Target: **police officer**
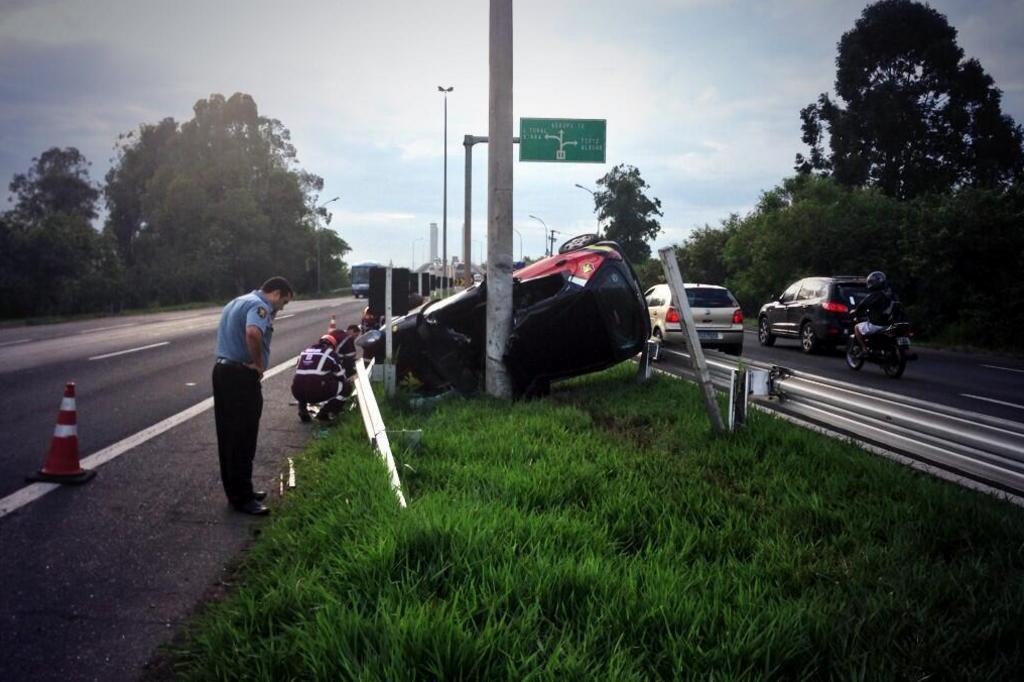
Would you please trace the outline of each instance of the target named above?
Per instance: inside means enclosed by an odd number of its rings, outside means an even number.
[[[270,510],[261,502],[267,495],[262,491],[253,491],[252,470],[263,403],[260,381],[268,365],[274,317],[294,297],[293,289],[284,277],[271,277],[259,289],[234,299],[223,309],[217,336],[216,362],[212,374],[215,416],[221,477],[229,503],[240,512],[256,515],[266,515]]]

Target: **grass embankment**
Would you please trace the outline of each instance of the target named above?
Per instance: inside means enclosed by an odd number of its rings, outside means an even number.
[[[511,406],[485,399],[444,403],[428,416],[392,407],[385,416],[390,428],[423,428],[421,449],[398,453],[410,508],[400,512],[353,413],[297,462],[299,487],[271,518],[245,560],[237,589],[197,621],[176,663],[184,678],[345,679],[798,679],[825,677],[857,679],[1019,679],[1024,673],[1024,513],[1017,507],[944,483],[765,415],[754,414],[748,428],[730,437],[712,437],[695,386],[659,376],[646,387],[631,384],[632,368],[626,367],[558,386],[552,399]]]

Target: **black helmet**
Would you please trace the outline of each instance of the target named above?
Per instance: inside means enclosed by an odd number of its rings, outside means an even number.
[[[867,276],[866,281],[866,286],[869,291],[876,291],[884,288],[886,284],[886,275],[880,271],[874,271]]]

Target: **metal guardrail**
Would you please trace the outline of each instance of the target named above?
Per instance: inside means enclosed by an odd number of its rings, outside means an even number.
[[[402,509],[406,507],[406,501],[401,489],[401,485],[386,429],[371,384],[369,375],[373,365],[372,359],[368,366],[364,366],[363,361],[359,360],[355,363],[356,373],[355,389],[358,403],[365,428],[368,436],[387,467],[392,488]]]
[[[763,363],[743,361],[745,367],[770,371],[772,396],[767,399],[754,398],[758,404],[844,434],[1019,495],[1024,493],[1024,424],[818,376]],[[707,361],[716,388],[728,390],[732,373],[739,365],[739,361],[714,358],[709,354]],[[668,353],[690,359],[686,353],[662,349],[662,353]],[[692,377],[692,370],[681,366],[682,373]]]

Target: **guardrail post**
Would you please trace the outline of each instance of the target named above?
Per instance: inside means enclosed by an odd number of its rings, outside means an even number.
[[[651,362],[656,359],[659,348],[659,344],[649,339],[645,344],[644,349],[642,350],[638,368],[637,383],[643,383],[650,379],[652,373]]]
[[[745,423],[747,411],[748,387],[748,377],[746,368],[740,367],[730,371],[728,427],[731,432]]]
[[[674,251],[674,246],[660,248],[659,253],[667,280],[674,299],[680,310],[680,317],[690,355],[712,427],[716,433],[723,433],[725,429],[716,399],[715,392],[705,358],[694,325],[692,313]]]
[[[392,319],[392,299],[393,291],[392,266],[390,262],[386,270],[385,295],[385,326],[386,348],[386,360],[383,368],[385,392],[388,397],[395,395],[395,368],[393,364],[393,342]]]

